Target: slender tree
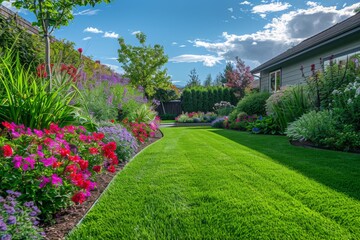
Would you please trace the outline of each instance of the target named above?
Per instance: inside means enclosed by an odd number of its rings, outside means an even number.
[[[74,17],[73,12],[73,8],[77,6],[83,6],[90,5],[93,7],[97,4],[103,2],[108,3],[112,0],[13,0],[12,5],[19,9],[22,8],[26,9],[35,14],[37,20],[33,24],[40,27],[40,33],[43,35],[45,43],[45,58],[46,70],[51,82],[50,47],[50,36],[55,29],[68,24]],[[4,0],[0,0],[0,3],[4,2]],[[52,85],[50,81],[50,90]]]
[[[200,83],[199,75],[197,73],[195,68],[191,70],[189,76],[188,74],[189,78],[190,78],[185,87],[190,87],[201,86],[201,81]]]
[[[205,87],[210,87],[212,84],[212,78],[211,74],[208,74],[203,84]]]
[[[142,86],[147,97],[152,97],[156,93],[156,89],[160,88],[165,90],[171,88],[171,83],[170,78],[167,74],[167,69],[162,67],[167,63],[168,59],[167,55],[164,54],[164,48],[160,45],[157,44],[153,46],[147,45],[145,44],[146,40],[146,35],[140,32],[136,34],[136,38],[139,40],[140,46],[133,46],[125,43],[124,38],[119,38],[120,49],[118,51],[118,60],[122,65],[122,67],[125,72],[124,77],[130,78],[130,83],[135,86]]]

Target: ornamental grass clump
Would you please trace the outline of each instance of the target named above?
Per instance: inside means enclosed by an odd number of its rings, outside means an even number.
[[[39,226],[39,220],[38,216],[40,212],[39,208],[32,202],[26,202],[22,204],[17,200],[22,194],[19,192],[15,192],[11,190],[7,190],[3,192],[0,190],[0,233],[1,239],[19,239],[28,240],[39,239],[43,239],[45,234]]]
[[[17,125],[13,123],[3,122],[2,124],[5,128],[3,131],[3,136],[0,136],[0,192],[9,189],[23,193],[19,198],[20,202],[33,201],[40,208],[42,221],[50,221],[54,213],[68,206],[72,203],[82,203],[91,195],[90,191],[96,187],[95,174],[104,169],[110,172],[115,172],[115,167],[118,163],[118,159],[115,152],[116,148],[116,142],[110,142],[106,144],[102,141],[104,137],[104,133],[89,133],[82,127],[68,126],[61,128],[55,124],[51,124],[49,129],[40,130],[27,128],[22,125]]]

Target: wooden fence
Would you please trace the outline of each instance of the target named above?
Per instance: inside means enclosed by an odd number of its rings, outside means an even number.
[[[20,26],[27,30],[29,33],[38,35],[39,33],[39,32],[38,28],[34,26],[29,22],[21,17],[16,13],[7,8],[2,5],[0,5],[0,15],[4,17],[6,19],[13,18],[19,26]]]
[[[181,114],[182,113],[181,102],[180,100],[173,100],[173,101],[162,103],[156,108],[156,111],[160,114],[158,115],[169,114],[173,114],[177,116]],[[165,113],[164,111],[165,109]]]

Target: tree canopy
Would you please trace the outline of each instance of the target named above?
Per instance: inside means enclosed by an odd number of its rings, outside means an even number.
[[[142,86],[147,97],[152,97],[158,88],[165,89],[169,89],[171,85],[170,78],[167,74],[167,69],[162,67],[167,63],[168,59],[167,55],[164,54],[164,49],[161,45],[157,44],[153,46],[145,44],[146,40],[146,35],[140,32],[136,34],[136,38],[139,40],[140,46],[133,46],[125,43],[124,38],[119,38],[120,49],[118,51],[118,60],[122,65],[122,67],[125,72],[124,77],[129,78],[131,84],[137,87]]]

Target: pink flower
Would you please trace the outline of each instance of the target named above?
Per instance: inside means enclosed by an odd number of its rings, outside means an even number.
[[[30,169],[34,169],[35,161],[32,157],[29,156],[29,157],[24,158],[25,163],[23,165],[23,170],[25,171],[29,170],[28,169],[30,165]]]
[[[78,48],[78,51],[81,55],[83,51],[83,49],[82,48]]]
[[[43,137],[44,133],[44,132],[40,130],[35,129],[33,130],[36,135],[40,138]]]
[[[45,158],[40,160],[44,165],[46,167],[50,166],[54,163],[55,163],[57,159],[53,156],[49,157],[51,158]]]
[[[51,184],[57,186],[62,185],[62,178],[60,178],[57,174],[53,174],[51,177]]]
[[[22,156],[20,156],[16,155],[13,159],[12,161],[14,164],[14,168],[18,169],[18,167],[19,169],[22,163]]]
[[[13,155],[13,151],[10,145],[4,145],[2,148],[4,157],[11,157]]]
[[[43,176],[40,178],[41,183],[40,181],[39,187],[42,188],[46,186],[46,184],[50,183],[50,178]]]

